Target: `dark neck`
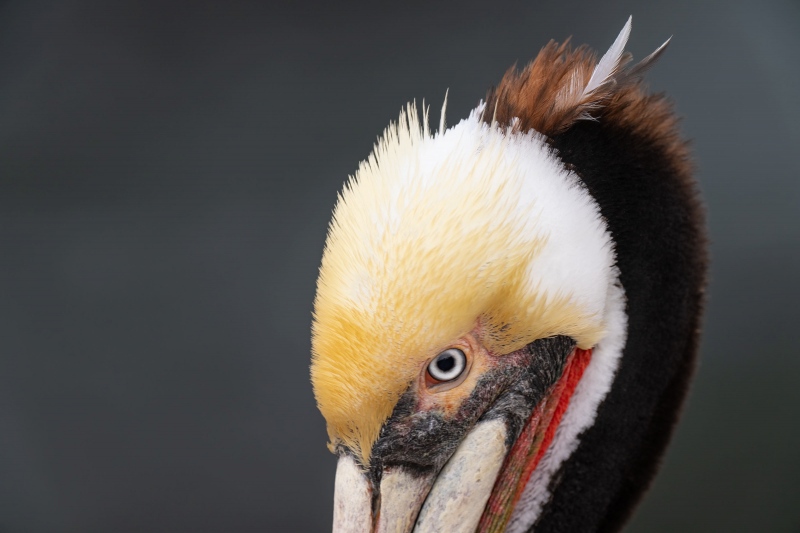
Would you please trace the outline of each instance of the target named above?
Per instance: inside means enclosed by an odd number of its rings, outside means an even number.
[[[701,315],[706,271],[705,238],[703,214],[687,162],[675,156],[686,152],[674,149],[674,138],[667,142],[638,133],[611,120],[581,121],[551,139],[556,155],[579,174],[608,223],[615,244],[621,283],[627,298],[628,332],[627,341],[612,388],[598,409],[596,422],[581,435],[579,446],[554,478],[551,500],[531,530],[540,533],[571,531],[617,531],[622,527],[654,475],[661,456],[669,440],[691,377],[698,346],[698,329]]]

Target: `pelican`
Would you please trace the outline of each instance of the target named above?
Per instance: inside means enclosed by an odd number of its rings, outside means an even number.
[[[337,455],[333,525],[335,533],[522,532],[619,531],[654,476],[680,410],[696,359],[707,264],[704,213],[692,172],[690,155],[669,100],[644,88],[643,74],[665,50],[669,40],[636,65],[625,47],[631,28],[630,18],[610,48],[600,59],[588,48],[550,42],[524,70],[510,69],[467,118],[448,128],[445,122],[446,94],[438,129],[431,130],[427,108],[408,105],[386,130],[339,195],[324,248],[314,305],[311,376],[318,407],[326,420],[330,450]]]

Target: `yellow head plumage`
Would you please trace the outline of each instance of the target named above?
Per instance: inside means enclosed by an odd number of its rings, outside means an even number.
[[[494,354],[509,353],[538,338],[559,334],[570,335],[583,347],[593,346],[602,335],[606,282],[613,266],[613,252],[594,203],[535,133],[524,134],[490,127],[480,121],[477,111],[452,129],[430,133],[426,114],[421,124],[415,107],[409,106],[397,124],[391,124],[341,193],[332,220],[320,270],[314,313],[311,374],[318,405],[327,422],[331,444],[349,446],[368,464],[371,447],[402,393],[413,383],[427,360],[481,323],[482,343]],[[589,258],[591,269],[579,264]]]

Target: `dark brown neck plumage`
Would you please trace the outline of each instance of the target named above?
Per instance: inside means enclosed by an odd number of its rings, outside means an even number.
[[[664,96],[647,94],[638,75],[626,77],[624,71],[600,98],[601,106],[590,109],[592,120],[579,119],[586,109],[566,109],[552,104],[574,68],[594,69],[594,58],[585,47],[573,52],[552,42],[523,72],[509,71],[498,87],[489,92],[484,110],[484,121],[520,131],[534,130],[546,136],[555,156],[578,175],[599,206],[614,240],[621,283],[627,299],[628,337],[611,390],[598,408],[595,423],[581,435],[577,449],[562,465],[551,486],[552,497],[531,531],[546,533],[561,531],[617,531],[622,527],[652,479],[667,444],[687,390],[697,352],[707,266],[704,212],[698,195],[686,144],[679,135],[677,119]]]

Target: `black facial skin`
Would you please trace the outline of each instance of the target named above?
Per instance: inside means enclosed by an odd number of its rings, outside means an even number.
[[[384,468],[403,465],[405,470],[423,475],[438,472],[455,451],[466,434],[479,420],[502,419],[509,429],[507,445],[513,444],[531,413],[561,376],[567,359],[576,344],[570,337],[557,336],[538,340],[515,352],[502,357],[501,364],[484,374],[478,381],[472,393],[460,406],[455,414],[449,417],[438,411],[417,412],[418,397],[413,385],[406,391],[397,404],[391,416],[384,425],[378,439],[372,449],[369,476],[374,487],[378,487]]]

